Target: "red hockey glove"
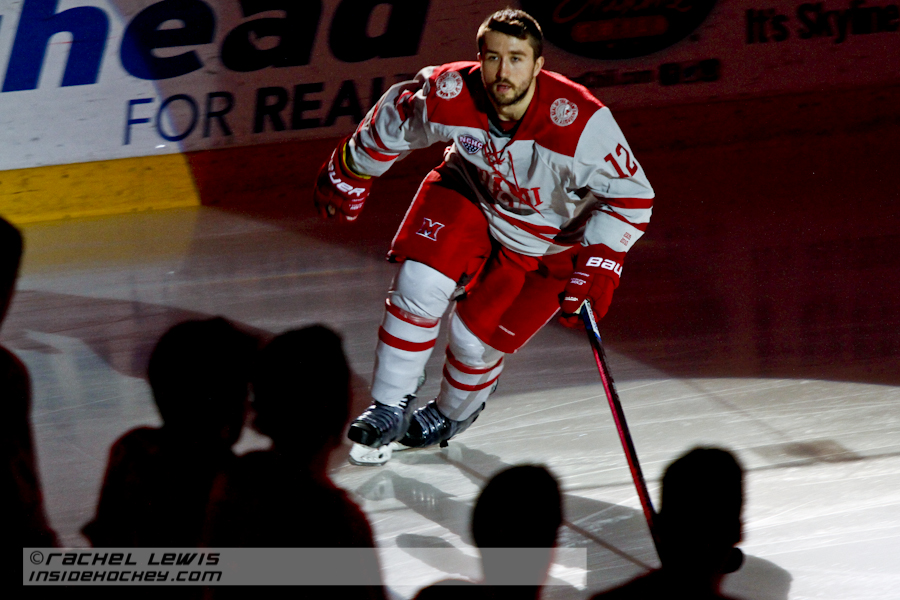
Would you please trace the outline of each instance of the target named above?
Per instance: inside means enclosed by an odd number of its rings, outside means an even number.
[[[357,220],[372,186],[373,178],[356,175],[346,166],[346,145],[349,138],[341,142],[321,168],[319,172],[314,193],[314,203],[320,215],[324,218],[336,218],[343,223]]]
[[[563,315],[559,319],[562,324],[571,328],[583,328],[579,315],[580,310],[585,300],[589,300],[597,319],[603,318],[607,312],[612,299],[613,292],[618,285],[625,256],[625,252],[615,252],[603,244],[584,246],[579,253],[576,267],[562,294],[560,303]]]

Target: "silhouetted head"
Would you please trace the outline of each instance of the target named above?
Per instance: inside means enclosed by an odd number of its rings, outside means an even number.
[[[478,29],[476,39],[479,53],[483,53],[485,36],[488,31],[493,31],[501,33],[527,41],[533,50],[533,60],[536,60],[542,56],[543,38],[541,27],[533,17],[524,11],[510,8],[505,8],[494,13],[486,18]]]
[[[711,576],[728,572],[728,564],[735,556],[732,549],[742,538],[743,469],[730,452],[715,448],[695,448],[671,464],[663,476],[662,505],[658,521],[662,547],[662,560],[664,568],[695,571],[698,575]]]
[[[351,373],[339,335],[324,326],[317,325],[284,333],[273,339],[260,353],[253,382],[254,390],[255,428],[271,438],[277,447],[312,456],[339,443],[342,431],[348,419],[351,395]]]
[[[0,324],[5,318],[14,290],[23,251],[23,240],[20,231],[4,219],[0,218]]]
[[[167,430],[176,434],[203,440],[215,440],[232,445],[239,437],[247,407],[250,373],[257,344],[256,338],[237,329],[225,319],[219,317],[210,319],[186,321],[173,326],[161,337],[151,354],[148,369],[148,378],[157,407]]]
[[[543,466],[523,465],[509,468],[493,476],[482,491],[475,505],[471,524],[474,541],[481,551],[485,582],[533,586],[540,585],[546,578],[562,517],[561,495],[557,479]]]
[[[522,465],[508,468],[493,476],[481,493],[476,503],[472,520],[472,532],[476,545],[480,548],[500,547],[505,548],[549,548],[554,546],[558,529],[562,520],[561,496],[558,484],[553,475],[544,466]]]

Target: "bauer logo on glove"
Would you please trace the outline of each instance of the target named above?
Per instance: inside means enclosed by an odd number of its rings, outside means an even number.
[[[622,265],[610,259],[605,259],[599,256],[590,256],[586,262],[586,267],[596,267],[613,271],[620,277],[622,270]]]
[[[366,187],[354,187],[345,181],[342,180],[336,171],[334,160],[330,159],[328,163],[328,172],[329,178],[336,189],[344,193],[349,197],[355,195],[359,199],[364,194],[368,192]]]
[[[346,163],[346,146],[350,138],[346,138],[335,150],[320,170],[314,192],[314,203],[320,215],[324,218],[336,218],[343,222],[350,222],[357,219],[369,194],[373,182],[373,178],[355,174]]]
[[[560,301],[562,312],[560,323],[571,328],[582,328],[579,314],[584,301],[589,300],[597,319],[603,318],[607,312],[615,289],[618,285],[625,253],[616,252],[603,244],[585,246],[579,253],[576,268],[566,285]]]

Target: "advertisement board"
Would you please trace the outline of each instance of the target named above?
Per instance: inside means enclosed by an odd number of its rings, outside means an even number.
[[[0,0],[0,171],[139,157],[341,136],[351,131],[384,90],[428,65],[476,58],[475,31],[486,15],[509,4],[505,1],[425,0]],[[646,108],[897,83],[900,79],[900,0],[769,0],[521,0],[513,5],[534,13],[544,29],[546,66],[583,84],[613,109]]]

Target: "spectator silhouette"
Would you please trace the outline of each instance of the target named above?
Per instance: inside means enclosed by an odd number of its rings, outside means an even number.
[[[58,545],[56,535],[49,525],[46,517],[37,468],[30,417],[31,405],[31,387],[29,374],[24,364],[10,351],[0,345],[0,395],[4,400],[6,418],[2,419],[3,450],[6,461],[6,469],[3,478],[3,491],[7,525],[4,530],[8,550],[16,555],[25,547],[50,547]],[[0,217],[0,324],[5,317],[12,298],[23,249],[23,242],[20,231]]]
[[[319,596],[323,597],[384,599],[372,530],[364,514],[348,495],[331,481],[327,473],[328,455],[341,443],[345,426],[349,420],[351,374],[339,335],[319,325],[287,332],[275,338],[260,351],[254,378],[254,427],[273,441],[271,449],[251,452],[239,458],[228,472],[218,478],[212,493],[204,544],[213,547],[369,548],[371,552],[347,553],[347,561],[333,566],[335,574],[353,574],[379,583],[373,586],[330,586],[324,589],[267,586],[254,589],[254,596],[274,597]],[[246,597],[246,589],[219,587],[214,590],[215,597]]]
[[[562,522],[562,510],[561,495],[557,481],[547,469],[540,466],[522,465],[508,468],[495,475],[482,490],[474,508],[471,525],[473,537],[482,557],[483,582],[474,584],[460,580],[445,580],[425,588],[416,596],[416,600],[440,600],[457,596],[462,593],[474,598],[494,598],[532,600],[538,598],[542,584],[548,576],[558,530]]]
[[[660,543],[661,567],[618,588],[594,596],[592,600],[670,599],[677,600],[702,600],[727,598],[719,592],[723,576],[740,568],[743,555],[735,546],[742,538],[743,469],[731,453],[718,448],[695,448],[672,463],[663,475],[662,508],[656,523]]]
[[[240,435],[247,407],[250,371],[257,341],[222,318],[186,321],[172,327],[161,337],[150,356],[147,376],[163,423],[161,428],[139,427],[128,432],[113,443],[95,517],[81,530],[94,547],[196,547],[199,543],[210,491],[215,477],[235,458],[231,448]]]

